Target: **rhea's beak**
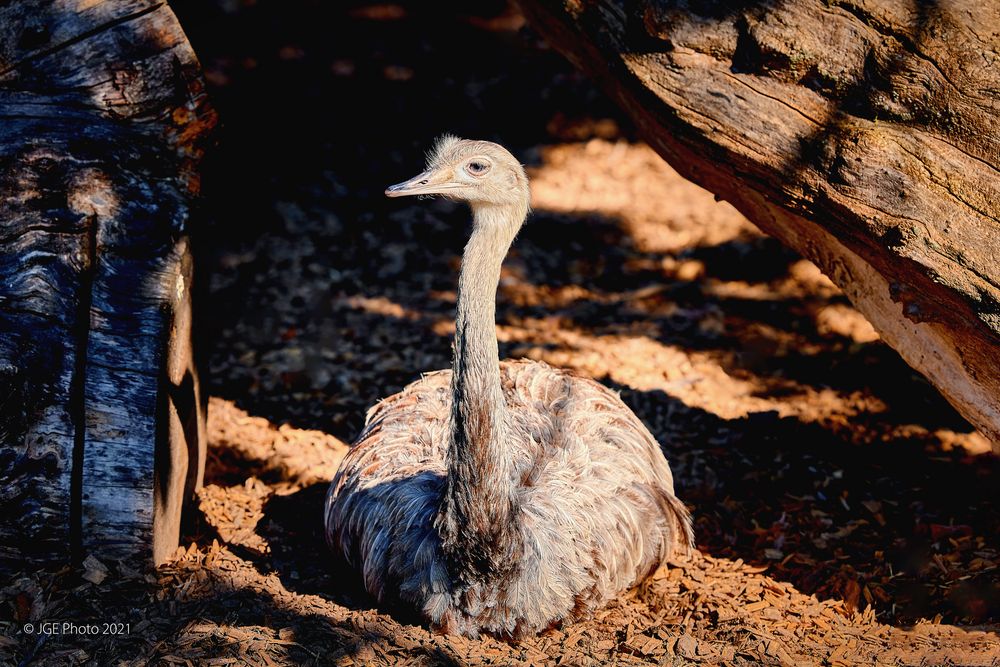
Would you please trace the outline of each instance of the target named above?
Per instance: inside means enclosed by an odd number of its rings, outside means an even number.
[[[385,191],[385,195],[389,197],[397,197],[415,195],[443,194],[448,190],[461,186],[451,181],[451,169],[432,169],[424,172],[404,182],[389,186]]]

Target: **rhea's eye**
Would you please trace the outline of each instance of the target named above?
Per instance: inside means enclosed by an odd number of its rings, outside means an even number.
[[[474,176],[480,176],[486,173],[489,169],[489,164],[481,161],[473,160],[467,164],[467,171]]]

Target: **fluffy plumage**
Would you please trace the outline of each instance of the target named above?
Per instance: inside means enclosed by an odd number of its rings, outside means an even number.
[[[474,230],[462,261],[453,370],[431,373],[371,409],[364,430],[340,466],[327,498],[326,539],[362,574],[366,588],[380,600],[413,607],[437,630],[475,636],[481,633],[515,639],[561,622],[585,617],[610,599],[643,580],[672,554],[693,544],[689,514],[674,494],[671,471],[655,439],[615,393],[596,382],[535,361],[499,361],[494,325],[495,294],[500,264],[527,211],[527,180],[520,165],[500,145],[449,138],[438,141],[424,173],[386,192],[403,194],[446,193],[470,201],[475,217]]]

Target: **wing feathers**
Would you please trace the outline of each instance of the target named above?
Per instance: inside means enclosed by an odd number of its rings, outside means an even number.
[[[473,635],[482,632],[508,637],[537,632],[560,620],[580,618],[637,583],[673,553],[693,547],[690,514],[674,494],[671,472],[655,439],[615,392],[592,380],[533,361],[502,362],[503,386],[513,422],[509,454],[515,465],[524,549],[514,573],[505,580],[457,583],[450,579],[433,524],[445,480],[451,371],[432,372],[368,411],[365,429],[344,460],[327,496],[326,521],[328,542],[362,572],[367,589],[379,598],[397,599],[420,610],[436,628]]]

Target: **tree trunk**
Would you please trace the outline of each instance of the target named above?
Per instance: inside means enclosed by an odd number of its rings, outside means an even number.
[[[525,12],[544,37],[602,85],[633,118],[656,150],[684,175],[729,201],[758,225],[819,265],[909,364],[926,376],[1000,451],[1000,189],[1000,4],[975,0],[910,0],[745,0],[740,2],[669,0],[521,0]]]
[[[144,553],[161,563],[177,546],[182,501],[200,484],[204,461],[204,410],[191,353],[191,253],[188,239],[190,207],[198,188],[197,165],[215,116],[206,103],[197,59],[167,4],[145,0],[24,0],[0,4],[0,437],[0,561],[62,562],[88,554],[111,558]]]

